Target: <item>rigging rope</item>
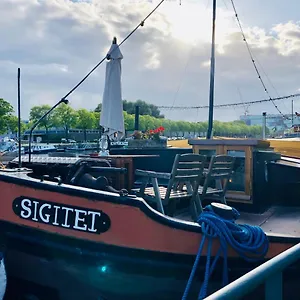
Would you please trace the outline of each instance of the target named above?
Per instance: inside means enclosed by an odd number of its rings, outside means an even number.
[[[230,103],[224,104],[214,105],[214,108],[219,108],[228,107],[239,106],[249,104],[254,104],[267,102],[274,101],[278,101],[287,99],[292,98],[299,97],[300,95],[300,93],[296,93],[298,94],[293,94],[285,96],[274,98],[271,99],[273,100],[267,99],[257,100],[245,102]],[[201,106],[156,106],[160,109],[206,109],[210,107],[207,105],[203,105]],[[284,118],[286,116],[282,114],[281,114]]]
[[[218,260],[221,255],[223,256],[223,287],[228,283],[227,252],[229,245],[240,257],[249,262],[256,262],[264,258],[267,253],[269,248],[269,244],[267,236],[259,226],[241,225],[235,223],[239,216],[239,213],[236,209],[232,208],[233,216],[232,220],[223,218],[214,212],[212,206],[208,205],[200,215],[197,223],[201,225],[202,235],[203,235],[197,255],[185,290],[183,295],[182,300],[186,300],[194,278],[201,256],[201,255],[206,239],[208,239],[208,244],[206,258],[207,258],[204,279],[197,300],[206,298],[209,279],[212,274]],[[220,247],[212,263],[211,262],[211,252],[213,239],[219,239],[220,243]]]
[[[274,106],[281,115],[284,116],[283,114],[276,104],[273,100],[273,99],[270,95],[264,82],[257,67],[255,60],[249,45],[248,43],[239,19],[235,5],[233,0],[230,0],[238,23],[240,29],[243,37],[243,41],[245,42],[248,52],[254,67],[260,81],[266,94],[268,95],[269,99],[273,104]]]
[[[165,0],[161,0],[153,10],[136,26],[122,41],[118,46],[120,46],[140,27],[143,27],[145,22],[159,7]],[[61,99],[64,100],[76,90],[92,73],[104,62],[107,57],[106,55],[99,63],[95,65],[87,75],[77,84]],[[112,51],[113,52],[116,48]]]

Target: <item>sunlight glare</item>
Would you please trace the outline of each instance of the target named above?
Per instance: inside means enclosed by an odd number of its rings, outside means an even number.
[[[206,42],[210,43],[211,39],[212,13],[212,9],[211,4],[206,8],[203,1],[198,1],[184,0],[181,5],[173,1],[169,1],[165,3],[160,10],[165,17],[169,25],[168,27],[169,31],[173,37],[187,44],[193,44],[197,42]],[[216,35],[216,44],[218,44],[219,48],[225,45],[227,36],[234,31],[236,31],[236,26],[233,18],[233,12],[219,8],[217,10]]]

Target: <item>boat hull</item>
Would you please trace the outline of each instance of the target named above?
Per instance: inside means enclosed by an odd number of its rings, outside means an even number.
[[[101,299],[117,300],[122,299],[157,299],[162,300],[181,299],[193,265],[194,257],[183,255],[173,255],[165,253],[156,253],[149,251],[139,251],[123,248],[114,248],[92,243],[59,238],[50,234],[32,232],[27,229],[14,227],[6,231],[6,243],[7,247],[5,257],[7,273],[10,281],[18,283],[18,292],[23,295],[27,292],[43,299],[77,300],[82,299],[92,300]],[[228,272],[230,281],[234,280],[257,266],[259,264],[250,264],[238,258],[230,258],[228,264]],[[289,269],[285,275],[285,279],[289,286],[285,288],[285,299],[299,299],[295,295],[299,295],[300,289],[296,284],[297,272],[300,266],[299,264]],[[205,271],[204,266],[207,258],[202,258],[188,299],[197,299]],[[209,283],[209,294],[221,287],[222,262],[221,259]],[[262,290],[256,290],[255,294],[262,293]],[[251,299],[253,293],[248,297]]]
[[[0,234],[1,242],[5,247],[5,257],[8,279],[8,290],[18,291],[27,290],[32,286],[31,292],[46,291],[41,299],[107,299],[111,300],[118,299],[181,299],[191,271],[202,236],[200,226],[193,223],[181,221],[161,215],[146,204],[142,199],[126,197],[89,189],[39,181],[24,174],[0,174],[0,187],[3,201],[0,201]],[[235,279],[258,265],[244,262],[233,249],[228,248],[228,263],[230,280]],[[276,237],[271,237],[269,250],[266,259],[271,258],[294,245],[299,239]],[[204,276],[207,249],[205,245],[189,300],[196,299]],[[214,273],[210,280],[210,292],[221,287],[222,261],[220,260]],[[212,256],[216,255],[220,243],[215,239],[212,248]],[[19,286],[11,288],[14,283]],[[18,299],[13,295],[11,299]]]

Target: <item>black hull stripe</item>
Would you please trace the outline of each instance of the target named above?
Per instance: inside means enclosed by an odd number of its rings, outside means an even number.
[[[133,249],[102,244],[83,240],[79,240],[67,237],[61,237],[55,234],[40,232],[27,228],[8,225],[6,234],[6,251],[14,250],[26,253],[50,260],[61,258],[74,264],[78,263],[82,263],[93,266],[97,263],[113,263],[120,272],[129,273],[142,273],[155,272],[155,276],[171,276],[175,274],[185,277],[190,273],[195,257],[194,255],[190,255],[167,253],[158,252],[147,250]],[[238,257],[229,258],[230,264],[235,270],[249,270],[265,261],[265,259],[257,263],[249,263]],[[200,263],[200,267],[197,273],[203,274],[205,266],[206,260],[204,257]],[[221,268],[223,264],[221,263],[219,267]]]

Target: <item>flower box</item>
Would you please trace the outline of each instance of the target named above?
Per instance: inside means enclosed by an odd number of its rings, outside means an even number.
[[[146,139],[133,139],[128,141],[128,148],[166,148],[167,146],[167,140],[165,139],[158,140]]]

